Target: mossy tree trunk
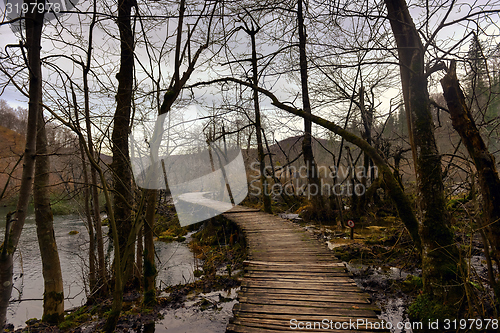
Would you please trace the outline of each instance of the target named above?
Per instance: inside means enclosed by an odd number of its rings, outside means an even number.
[[[463,93],[460,87],[456,72],[456,63],[453,61],[450,66],[447,75],[442,78],[441,83],[454,129],[458,132],[462,140],[475,164],[478,176],[483,201],[484,215],[482,219],[479,219],[482,223],[481,227],[486,230],[485,234],[493,248],[493,255],[497,263],[500,255],[500,180],[493,155],[489,152],[485,143],[474,121],[471,111],[468,107]],[[492,282],[497,300],[500,298],[500,291],[493,277]]]
[[[37,229],[37,236],[42,262],[42,271],[44,282],[43,313],[42,320],[51,323],[60,323],[64,318],[64,302],[62,274],[53,225],[53,216],[50,204],[49,180],[50,172],[50,164],[47,146],[47,139],[44,120],[42,110],[40,109],[37,122],[36,158],[34,182],[34,198],[35,218]]]
[[[416,171],[419,194],[419,202],[422,212],[422,216],[419,222],[419,232],[422,244],[422,256],[424,291],[438,300],[448,300],[455,302],[461,299],[462,293],[460,270],[463,264],[451,230],[446,210],[441,162],[434,135],[434,126],[430,108],[430,103],[427,84],[427,74],[424,69],[424,48],[410,14],[405,0],[385,0],[388,11],[388,16],[397,45],[404,101],[407,116],[410,121],[409,131]]]
[[[190,50],[191,34],[189,34],[183,45],[183,35],[184,17],[186,10],[186,0],[179,1],[179,10],[174,58],[174,72],[170,83],[163,97],[163,100],[158,111],[158,117],[168,113],[181,93],[184,86],[191,76],[202,53],[208,47],[210,38],[210,25],[208,32],[206,42],[200,46],[192,57],[190,51],[187,61],[187,69],[181,74],[181,65],[186,55],[183,51],[187,48]],[[145,190],[146,202],[146,212],[144,224],[144,253],[143,257],[144,287],[144,303],[149,306],[156,303],[156,281],[157,271],[155,263],[154,246],[153,240],[154,220],[157,201],[157,190]],[[168,193],[169,192],[166,178],[165,185]],[[216,5],[215,5],[211,14],[215,14]],[[157,134],[152,136],[156,138]]]
[[[135,264],[134,275],[140,288],[143,287],[142,275],[143,273],[143,254],[144,250],[143,235],[143,226],[138,230],[137,234],[137,238],[136,251],[135,257],[136,259]]]
[[[118,3],[118,17],[117,22],[120,34],[120,69],[116,76],[118,81],[118,88],[116,98],[117,105],[113,120],[112,145],[113,161],[111,165],[113,173],[113,208],[118,229],[120,252],[125,254],[125,247],[132,228],[131,205],[133,201],[132,184],[132,176],[130,166],[130,161],[128,139],[130,131],[130,123],[133,87],[134,59],[134,36],[131,25],[131,13],[134,0],[120,0]],[[126,259],[127,266],[123,267],[125,284],[132,276],[132,272],[134,261],[133,256],[134,252],[130,252],[131,258]]]

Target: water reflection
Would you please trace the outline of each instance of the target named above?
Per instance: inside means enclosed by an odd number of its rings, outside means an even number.
[[[42,267],[36,233],[36,228],[34,216],[29,216],[26,221],[23,230],[14,258],[14,287],[6,320],[17,328],[25,325],[25,321],[31,318],[41,318],[43,311],[42,307],[43,287]],[[55,234],[59,253],[64,284],[65,304],[66,309],[81,305],[85,300],[84,288],[85,284],[83,277],[86,270],[86,247],[88,243],[87,232],[79,216],[73,215],[64,217],[56,216],[54,220]],[[0,234],[4,235],[5,222],[3,222],[0,229]],[[74,235],[69,235],[69,231],[79,231]],[[4,212],[0,211],[1,216],[5,216]]]
[[[41,259],[37,240],[34,216],[29,216],[26,221],[15,256],[14,275],[14,288],[6,320],[17,328],[24,327],[27,320],[33,318],[41,318],[42,314],[43,283]],[[55,216],[54,223],[56,240],[59,252],[64,283],[65,309],[73,308],[84,304],[86,300],[85,290],[88,267],[88,234],[82,218],[76,214],[68,216]],[[191,282],[195,279],[193,273],[195,266],[194,257],[187,246],[188,239],[182,243],[176,242],[172,243],[156,242],[155,247],[157,253],[158,277],[157,281],[159,286],[163,287]],[[4,217],[9,210],[5,208],[0,208],[0,234],[2,238],[5,230],[5,221]],[[108,259],[112,258],[112,251],[107,252]],[[78,234],[70,235],[69,231],[78,231]],[[105,246],[108,246],[106,238]]]
[[[172,309],[162,312],[164,318],[156,322],[155,331],[150,332],[163,333],[183,333],[187,332],[208,333],[222,333],[226,331],[227,324],[232,316],[233,305],[237,302],[236,298],[239,288],[235,288],[227,291],[217,291],[209,293],[204,293],[193,296],[185,302],[184,306],[178,309]],[[202,304],[210,304],[206,307]]]

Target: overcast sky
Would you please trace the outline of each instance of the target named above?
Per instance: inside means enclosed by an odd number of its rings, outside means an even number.
[[[98,64],[103,66],[103,74],[99,77],[111,86],[116,85],[115,73],[119,70],[118,45],[116,41],[116,36],[110,36],[101,29],[97,27],[94,38],[94,66]],[[282,100],[289,100],[298,90],[296,82],[283,78],[273,83],[272,89]],[[221,102],[217,87],[208,88],[196,90],[196,101],[204,103],[207,108]],[[441,31],[439,37],[441,43],[450,45],[464,35],[465,24],[451,26]],[[93,109],[97,110],[101,108],[103,112],[112,112],[114,107],[114,94],[111,90],[108,94],[101,94],[92,95]],[[155,43],[161,45],[161,41],[165,39],[167,32],[171,35],[175,32],[176,20],[171,20],[169,26],[163,24],[150,31],[148,35]],[[20,106],[27,107],[27,99],[12,86],[8,86],[1,94],[0,98],[7,100],[13,106]],[[400,89],[396,83],[392,88],[384,90],[384,96],[379,96],[379,111],[387,112],[391,99],[397,96]],[[18,43],[18,37],[13,33],[8,25],[1,25],[0,30],[0,45],[3,50],[6,45]],[[75,48],[71,49],[63,47],[60,42],[51,42],[45,39],[42,43],[42,52],[52,52],[53,47],[58,47],[69,55],[75,56],[79,51]],[[61,18],[65,24],[77,26],[80,20],[87,23],[89,18],[83,15],[71,14],[66,14]],[[180,108],[179,111],[184,113],[186,118],[191,118],[197,113],[203,114],[207,112],[200,104]],[[80,68],[74,66],[65,60],[58,59],[57,64],[70,74],[77,78],[81,77]],[[201,67],[201,69],[194,72],[192,81],[216,76],[213,68]],[[172,70],[172,54],[161,64],[164,77],[170,77]],[[46,28],[45,32],[56,39],[63,37],[69,41],[78,41],[65,32],[57,37],[57,30],[52,28]],[[243,33],[237,36],[241,43],[241,50],[235,49],[235,53],[242,52],[248,52],[248,36]],[[149,63],[145,48],[137,47],[136,52],[138,59],[147,67]],[[412,7],[411,11],[415,21],[421,21],[425,16],[425,11],[417,7]],[[147,85],[148,81],[141,68],[136,61],[137,79]],[[460,11],[451,13],[448,20],[452,20],[466,12],[467,7],[463,6]],[[498,26],[492,24],[486,32],[492,35],[499,35]],[[435,27],[446,11],[441,11],[439,15],[434,18],[430,25],[431,28]],[[108,19],[103,24],[116,33],[116,24]],[[302,125],[298,119],[288,123],[291,127],[300,130]],[[263,108],[271,109],[270,101],[263,97],[262,102]],[[500,22],[498,14],[492,14],[490,18],[491,23]],[[77,5],[77,9],[85,10],[85,6],[89,5],[87,0]],[[75,31],[75,36],[82,35],[85,43],[86,33],[84,28],[83,31]],[[43,78],[49,80],[57,80],[55,76],[48,78],[46,69]],[[160,88],[165,88],[169,81],[165,80]],[[484,4],[489,1],[483,0],[475,3]],[[471,26],[475,23],[471,21],[467,24]],[[104,54],[106,59],[98,58]],[[468,45],[464,44],[464,53]],[[263,48],[262,52],[271,52]],[[55,53],[62,53],[56,49]],[[100,51],[110,51],[115,53],[104,52]]]

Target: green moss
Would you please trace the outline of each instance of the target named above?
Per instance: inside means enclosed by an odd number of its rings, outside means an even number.
[[[423,283],[422,278],[417,276],[410,275],[406,278],[407,279],[403,281],[402,286],[403,291],[404,291],[409,293],[419,291],[423,289]]]
[[[28,325],[34,325],[38,323],[40,321],[36,318],[32,318],[28,319],[25,323]]]
[[[42,321],[44,322],[56,324],[62,322],[64,319],[64,315],[62,312],[61,314],[57,313],[50,313],[52,314],[47,314],[42,316]]]
[[[58,325],[59,330],[60,329],[65,330],[73,328],[79,325],[79,323],[72,321],[68,321],[66,320],[62,322]]]
[[[157,273],[157,271],[155,265],[148,260],[145,260],[144,263],[144,276],[147,277],[155,276]],[[145,251],[144,256],[147,257],[147,251]]]
[[[153,306],[158,303],[157,302],[156,296],[156,292],[153,288],[153,290],[149,290],[144,293],[143,304],[145,306]],[[144,314],[144,311],[147,309],[144,309],[143,312]]]
[[[44,295],[44,301],[48,300],[49,298],[51,301],[62,302],[63,302],[64,298],[64,294],[61,292],[57,293],[59,292],[52,291],[54,292],[45,292]]]
[[[451,307],[438,302],[428,295],[424,294],[420,294],[415,300],[408,309],[408,314],[411,321],[417,321],[426,323],[430,321],[440,320],[438,321],[442,323],[444,319],[455,318],[456,316],[455,310]]]
[[[75,235],[79,233],[79,231],[75,230],[70,231],[68,234],[71,235]]]
[[[188,232],[187,228],[180,227],[179,223],[177,219],[171,220],[166,219],[164,216],[157,216],[157,222],[159,224],[155,226],[155,230],[158,235],[159,233],[158,239],[166,242],[177,241],[181,242],[185,240],[185,236]]]
[[[86,307],[81,307],[81,308],[65,317],[64,321],[63,321],[57,326],[61,329],[68,329],[76,327],[82,323],[83,323],[91,319],[91,314],[87,312],[86,313],[87,309]]]

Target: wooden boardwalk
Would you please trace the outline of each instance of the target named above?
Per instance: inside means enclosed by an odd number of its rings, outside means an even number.
[[[291,222],[269,214],[238,206],[224,214],[225,217],[237,223],[244,233],[248,248],[248,258],[239,296],[239,302],[233,309],[234,316],[227,327],[227,332],[241,332],[239,333],[301,331],[324,332],[388,332],[389,330],[382,329],[385,325],[375,315],[380,311],[370,300],[370,296],[359,289],[341,262],[332,255],[329,250],[300,227]]]

